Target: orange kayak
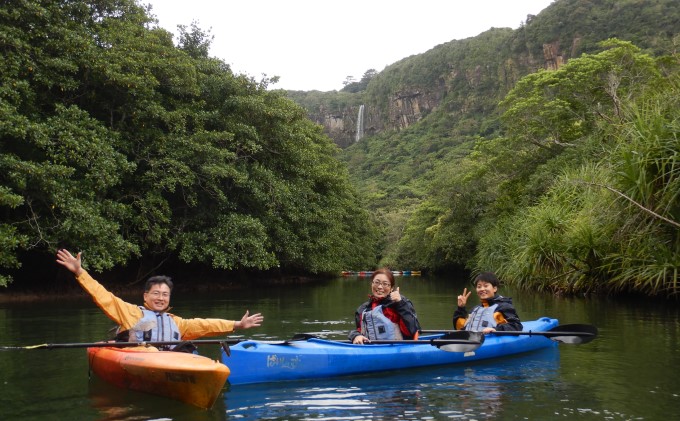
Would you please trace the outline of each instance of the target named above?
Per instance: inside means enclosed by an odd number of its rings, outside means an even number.
[[[230,373],[229,368],[223,364],[205,357],[189,353],[161,351],[154,347],[137,347],[125,348],[103,347],[89,347],[87,351],[91,370],[102,379],[119,387],[172,398],[205,409],[211,408],[219,396]]]

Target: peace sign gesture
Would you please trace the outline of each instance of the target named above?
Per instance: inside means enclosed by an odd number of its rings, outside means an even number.
[[[457,301],[458,307],[465,307],[468,299],[472,292],[472,291],[467,292],[467,288],[464,288],[464,290],[462,294],[457,297]]]

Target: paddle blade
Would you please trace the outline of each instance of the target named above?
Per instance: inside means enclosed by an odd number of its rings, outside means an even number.
[[[455,331],[444,334],[441,338],[433,340],[433,344],[442,350],[449,352],[471,352],[479,348],[484,343],[485,337],[481,332],[461,331]]]
[[[561,325],[549,330],[550,331],[545,332],[545,336],[549,337],[551,340],[568,344],[582,344],[590,342],[598,336],[598,330],[594,325],[580,324],[569,324],[567,325]]]

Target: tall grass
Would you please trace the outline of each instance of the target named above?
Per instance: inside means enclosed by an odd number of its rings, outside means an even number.
[[[619,210],[613,194],[592,188],[593,183],[606,183],[608,174],[606,170],[596,165],[588,165],[576,170],[568,170],[556,180],[553,186],[537,205],[527,208],[497,226],[493,235],[486,236],[480,241],[478,267],[492,267],[508,282],[535,289],[568,292],[570,293],[601,289],[603,276],[601,269],[605,256],[612,251],[611,238],[615,235]]]
[[[679,275],[680,269],[680,129],[680,89],[675,81],[637,104],[628,104],[623,108],[622,121],[599,132],[605,139],[598,139],[602,145],[608,145],[603,158],[590,161],[585,157],[581,168],[566,168],[534,206],[522,209],[512,216],[499,221],[490,231],[481,237],[476,260],[476,270],[494,270],[506,281],[526,288],[574,293],[579,292],[635,292],[653,296],[664,295],[680,295]]]
[[[667,294],[674,295],[680,294],[679,278],[680,264],[680,87],[676,80],[665,89],[640,105],[627,110],[628,117],[617,138],[617,147],[610,156],[610,163],[616,174],[616,182],[623,194],[619,200],[624,200],[627,214],[626,223],[621,229],[627,234],[619,252],[611,255],[605,267],[613,275],[609,283],[616,290],[634,290],[653,295]]]

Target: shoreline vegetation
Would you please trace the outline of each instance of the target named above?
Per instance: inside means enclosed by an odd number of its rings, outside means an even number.
[[[154,271],[142,276],[138,275],[139,270],[135,269],[137,261],[127,267],[102,272],[87,270],[90,274],[112,292],[123,297],[127,295],[135,296],[143,289],[144,283],[149,277],[156,275],[170,276],[175,283],[174,290],[181,293],[192,292],[226,291],[257,287],[264,285],[269,286],[300,284],[322,282],[334,276],[341,276],[341,272],[316,274],[273,271],[226,271],[199,265],[186,265],[175,261],[166,264]],[[0,303],[16,301],[51,300],[67,297],[87,296],[70,273],[57,268],[51,268],[51,259],[40,259],[35,263],[32,269],[19,269],[12,273],[13,281],[0,287]]]
[[[680,298],[680,142],[680,63],[677,1],[604,0],[600,2],[558,0],[515,30],[495,27],[473,38],[449,42],[395,63],[345,91],[311,95],[322,115],[365,115],[367,127],[361,140],[341,149],[310,116],[310,111],[281,90],[270,88],[279,78],[235,73],[225,61],[209,55],[211,36],[194,24],[174,34],[159,26],[139,0],[52,2],[28,0],[0,10],[5,65],[0,73],[0,139],[0,287],[54,295],[69,291],[74,285],[54,271],[53,255],[59,247],[82,253],[90,274],[116,272],[115,280],[135,291],[152,272],[203,282],[202,271],[228,274],[216,283],[225,288],[232,282],[256,287],[257,278],[285,279],[284,274],[334,275],[347,268],[410,267],[437,274],[456,264],[477,273],[493,270],[508,286],[551,294],[637,295]]]
[[[202,293],[231,291],[249,288],[254,285],[264,286],[303,284],[324,281],[321,277],[317,278],[298,276],[290,276],[277,279],[272,278],[247,284],[232,281],[226,282],[193,282],[187,285],[175,285],[174,289],[178,294],[191,293]],[[0,289],[0,304],[11,303],[24,303],[48,301],[55,301],[65,299],[90,299],[88,295],[80,289],[75,280],[76,285],[72,288],[64,289],[59,291],[49,290],[40,291],[35,289],[13,290],[8,288]],[[133,299],[141,294],[144,285],[137,285],[131,286],[119,284],[105,284],[106,289],[122,298],[129,298]]]

